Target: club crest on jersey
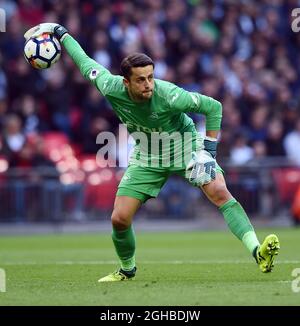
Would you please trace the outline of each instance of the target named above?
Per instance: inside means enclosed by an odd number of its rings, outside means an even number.
[[[100,71],[96,69],[92,69],[89,75],[89,78],[92,80],[96,79],[97,75],[98,77],[99,72]]]

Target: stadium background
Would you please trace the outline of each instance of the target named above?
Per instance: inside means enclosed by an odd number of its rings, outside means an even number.
[[[300,219],[299,206],[297,211],[296,191],[300,189],[300,79],[299,34],[292,31],[292,9],[300,6],[297,0],[249,1],[162,0],[110,1],[61,1],[7,0],[0,3],[6,14],[6,32],[0,34],[0,222],[81,221],[109,220],[117,185],[125,169],[118,168],[98,168],[94,156],[100,148],[96,143],[96,135],[102,131],[111,131],[118,134],[119,121],[104,98],[80,75],[78,70],[64,51],[59,62],[49,70],[39,71],[32,69],[23,59],[24,31],[41,22],[57,22],[65,25],[91,57],[115,73],[119,74],[119,63],[124,56],[133,51],[147,52],[154,60],[156,78],[169,80],[190,91],[197,91],[217,99],[223,103],[223,121],[217,160],[225,170],[229,188],[242,203],[254,222],[289,224]],[[223,223],[217,210],[213,208],[197,189],[174,177],[169,180],[158,199],[150,200],[138,214],[137,219],[175,218],[179,221],[189,220],[216,219]],[[204,116],[192,115],[200,133],[204,131]]]

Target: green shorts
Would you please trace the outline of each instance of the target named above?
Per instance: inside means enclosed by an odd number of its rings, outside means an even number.
[[[175,174],[181,176],[191,184],[195,186],[195,184],[191,183],[188,178],[186,174],[186,170],[181,168],[160,168],[156,167],[154,168],[136,165],[132,164],[127,169],[118,187],[117,196],[126,196],[136,198],[144,203],[150,198],[157,197],[161,189],[169,177],[170,176]],[[216,169],[218,173],[225,173],[218,164]]]

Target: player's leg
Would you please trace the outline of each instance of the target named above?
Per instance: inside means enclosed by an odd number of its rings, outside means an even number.
[[[216,179],[208,184],[201,187],[203,191],[210,201],[216,205],[223,215],[225,220],[233,234],[244,243],[244,244],[252,254],[259,265],[262,272],[269,272],[272,270],[274,257],[278,252],[279,248],[279,242],[276,235],[268,235],[261,246],[260,245],[253,227],[246,213],[240,204],[231,194],[228,190],[222,173],[217,173]]]
[[[227,188],[223,175],[220,173],[216,173],[216,179],[208,184],[203,186],[201,188],[210,201],[217,206],[223,215],[226,222],[229,228],[235,236],[243,242],[251,253],[253,253],[259,244],[259,242],[256,236],[253,228],[244,210],[238,202],[233,197]]]
[[[112,215],[112,226],[113,228],[112,237],[115,248],[120,261],[121,269],[99,280],[99,282],[116,281],[121,281],[131,279],[135,276],[136,269],[135,264],[135,237],[132,225],[132,220],[139,207],[151,197],[156,197],[167,179],[169,174],[165,169],[139,166],[131,164],[127,169],[119,185]]]
[[[132,224],[133,217],[141,205],[142,204],[141,200],[132,197],[124,196],[117,196],[115,200],[114,208],[112,214],[111,221],[112,219],[112,239],[118,256],[120,261],[121,269],[124,271],[132,271],[135,267],[135,236]]]
[[[138,199],[133,197],[123,196],[116,196],[114,207],[111,218],[112,224],[112,238],[116,252],[118,256],[120,263],[121,269],[107,276],[100,279],[99,282],[120,281],[132,278],[135,276],[136,269],[135,264],[135,236],[134,231],[132,225],[132,221],[133,217],[141,205],[142,201]]]

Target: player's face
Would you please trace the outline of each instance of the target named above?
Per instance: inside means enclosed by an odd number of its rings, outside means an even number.
[[[132,73],[129,79],[130,80],[124,79],[124,83],[127,88],[131,98],[135,101],[139,102],[143,102],[148,100],[152,97],[154,85],[154,80],[153,73],[154,73],[152,64],[144,67],[134,67],[131,69]]]

